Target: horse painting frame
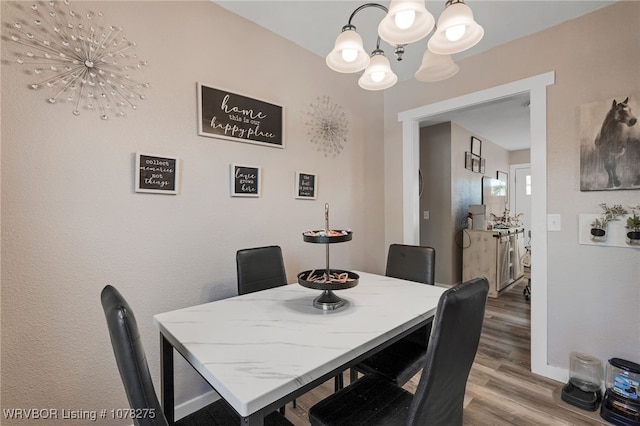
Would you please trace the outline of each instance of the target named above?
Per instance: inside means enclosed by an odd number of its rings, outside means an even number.
[[[600,191],[640,189],[640,124],[637,117],[633,111],[640,111],[640,93],[633,93],[580,105],[578,113],[578,134],[580,142],[580,191]]]

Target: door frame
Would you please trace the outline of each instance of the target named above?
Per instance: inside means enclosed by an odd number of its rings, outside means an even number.
[[[547,134],[547,86],[555,84],[555,71],[534,76],[405,111],[398,113],[398,119],[402,124],[403,202],[403,240],[405,244],[419,244],[419,207],[418,186],[419,152],[419,132],[420,122],[431,116],[527,92],[530,94],[531,152],[532,179],[537,189],[532,195],[532,243],[536,248],[536,252],[532,254],[532,268],[531,275],[535,278],[531,303],[531,372],[557,380],[563,380],[566,373],[561,369],[548,365],[547,356],[548,339],[547,334],[548,321],[547,310]]]

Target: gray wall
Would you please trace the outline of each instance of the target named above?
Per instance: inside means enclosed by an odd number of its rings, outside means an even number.
[[[433,247],[436,251],[436,258],[435,279],[438,284],[452,284],[454,279],[451,267],[454,253],[451,235],[454,230],[454,225],[451,220],[451,188],[452,184],[451,157],[451,123],[447,123],[421,128],[420,133],[420,168],[423,180],[423,190],[420,200],[420,244]],[[429,219],[424,219],[424,211],[429,211]]]
[[[497,170],[509,171],[509,152],[491,141],[454,123],[448,122],[420,129],[420,166],[424,183],[424,189],[420,201],[420,244],[436,248],[436,283],[452,285],[462,281],[462,249],[465,243],[464,235],[461,231],[466,225],[466,220],[469,204],[481,204],[482,194],[482,176],[495,177]],[[470,139],[472,135],[482,140],[482,157],[486,160],[485,174],[473,172],[465,168],[465,152],[470,151]],[[424,211],[429,211],[429,219],[424,219]],[[498,215],[503,211],[494,211]]]

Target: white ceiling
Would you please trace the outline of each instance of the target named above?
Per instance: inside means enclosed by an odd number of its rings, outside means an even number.
[[[219,5],[323,57],[331,51],[336,38],[354,10],[368,1],[336,0],[278,0],[213,0]],[[466,0],[467,5],[473,10],[475,20],[486,30],[483,39],[472,49],[452,56],[454,61],[483,52],[496,46],[572,19],[613,3],[618,0]],[[524,106],[528,100],[528,94],[519,97],[451,113],[430,119],[429,124],[447,121],[452,121],[510,150],[525,149],[529,147],[529,109]],[[401,81],[411,79],[418,68],[429,37],[406,46],[404,59],[400,62],[394,60],[393,48],[383,41],[381,47],[392,63],[392,67]],[[359,12],[352,21],[363,39],[365,50],[372,51],[377,40],[377,25],[384,16],[384,12],[376,8],[366,8]],[[445,1],[426,0],[426,6],[436,19],[445,8]],[[390,0],[384,0],[377,3],[388,6]]]

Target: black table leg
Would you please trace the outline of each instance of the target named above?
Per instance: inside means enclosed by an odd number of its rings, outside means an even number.
[[[240,423],[241,426],[263,426],[264,424],[264,414],[260,412],[252,414],[248,417],[241,418]]]
[[[161,373],[162,405],[164,413],[169,425],[173,425],[175,416],[174,409],[174,378],[173,347],[165,337],[161,333]]]

